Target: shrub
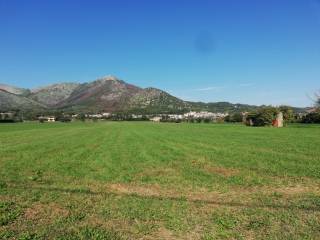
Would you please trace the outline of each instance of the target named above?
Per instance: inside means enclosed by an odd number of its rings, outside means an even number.
[[[78,113],[77,119],[83,122],[86,120],[86,117],[84,113],[80,113],[79,115]]]
[[[305,123],[320,123],[320,111],[316,111],[316,112],[309,113],[302,118],[302,122]]]
[[[280,111],[276,108],[272,107],[265,107],[253,112],[251,112],[247,115],[246,120],[246,124],[252,126],[263,126],[272,125],[272,122],[276,117],[279,112]]]
[[[202,121],[205,123],[210,123],[211,121],[211,119],[210,118],[206,118]]]
[[[71,116],[68,116],[66,115],[61,117],[57,120],[61,122],[66,122],[67,123],[72,121],[72,120]]]
[[[229,115],[225,117],[225,121],[228,122],[242,122],[243,120],[242,114],[240,113],[235,113],[230,115]]]
[[[188,122],[193,123],[195,122],[193,118],[192,118],[188,120]]]

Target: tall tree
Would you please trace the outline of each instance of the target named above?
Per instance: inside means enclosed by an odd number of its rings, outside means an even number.
[[[315,102],[317,108],[320,108],[320,89],[316,94],[315,92],[316,102],[315,100],[316,104]]]

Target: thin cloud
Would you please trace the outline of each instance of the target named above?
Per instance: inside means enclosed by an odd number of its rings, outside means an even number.
[[[212,86],[199,88],[191,89],[179,89],[178,92],[182,93],[184,94],[188,92],[188,93],[195,92],[220,92],[223,90],[227,90],[227,89],[231,90],[232,89],[236,89],[240,87],[251,87],[255,85],[254,83],[242,83],[238,84],[235,84],[223,86]],[[177,94],[177,91],[178,90],[174,90],[170,89],[172,90],[166,90],[169,92]]]
[[[197,91],[215,91],[220,90],[226,88],[224,87],[219,86],[215,86],[213,87],[209,87],[194,89]]]
[[[237,85],[227,86],[213,86],[201,88],[195,89],[195,91],[217,91],[228,88],[245,87],[251,87],[255,85],[254,83],[241,83]]]

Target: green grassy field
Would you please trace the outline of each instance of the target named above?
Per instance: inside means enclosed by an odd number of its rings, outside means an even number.
[[[253,128],[240,125],[216,124],[162,124],[138,122],[103,122],[97,123],[46,124],[32,123],[0,125],[0,239],[178,239],[320,239],[320,126],[308,125],[296,125],[280,129],[272,128]]]

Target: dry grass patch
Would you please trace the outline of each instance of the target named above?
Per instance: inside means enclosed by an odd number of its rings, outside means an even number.
[[[142,237],[141,240],[154,240],[158,239],[165,240],[199,240],[201,239],[201,235],[200,232],[202,231],[196,231],[186,232],[180,233],[174,232],[162,226],[155,231],[147,236]]]
[[[67,217],[70,214],[68,210],[55,203],[44,204],[40,203],[35,203],[37,204],[34,204],[30,207],[26,209],[24,213],[24,217],[26,220],[35,221],[39,222],[44,223],[44,222],[49,224],[54,222],[54,221],[58,219]]]
[[[151,240],[155,239],[172,240],[176,240],[183,239],[176,236],[175,236],[173,232],[169,230],[164,227],[159,227],[158,230],[151,234],[147,236],[142,237],[141,240]]]
[[[176,173],[177,169],[169,168],[160,168],[156,169],[152,168],[153,169],[149,168],[151,169],[147,169],[142,172],[137,174],[136,176],[138,177],[149,176],[161,176],[174,175]]]
[[[212,173],[220,175],[225,177],[229,177],[237,175],[239,172],[239,170],[230,168],[219,167],[215,167],[207,166],[208,167],[204,167],[204,170],[210,173]]]
[[[270,194],[279,194],[280,198],[285,199],[294,199],[297,197],[311,194],[320,195],[320,190],[318,186],[305,186],[299,185],[287,187],[271,187],[267,186],[259,187],[237,187],[231,188],[226,192],[212,191],[202,188],[195,192],[190,189],[186,189],[182,193],[173,189],[164,188],[157,185],[139,185],[118,183],[116,184],[111,184],[107,186],[108,191],[110,191],[116,194],[131,195],[137,195],[143,197],[152,197],[162,199],[166,199],[179,200],[184,199],[191,202],[199,202],[212,205],[224,205],[232,207],[236,205],[249,205],[254,202],[257,196],[270,196]]]
[[[290,196],[295,195],[302,195],[308,193],[316,194],[320,194],[320,187],[318,186],[309,186],[298,185],[294,186],[284,187],[277,188],[276,187],[275,192],[281,193],[281,194]]]
[[[229,177],[234,176],[239,174],[240,172],[238,169],[222,167],[223,166],[213,166],[208,164],[208,160],[205,158],[199,158],[197,159],[192,161],[192,165],[195,167],[200,168],[204,171],[208,173],[211,173],[219,175],[225,177]]]
[[[124,194],[135,194],[143,196],[158,196],[156,197],[168,195],[168,193],[165,193],[163,189],[158,185],[138,186],[140,185],[124,184],[118,183],[116,184],[110,184],[108,187],[109,190],[113,192]]]

